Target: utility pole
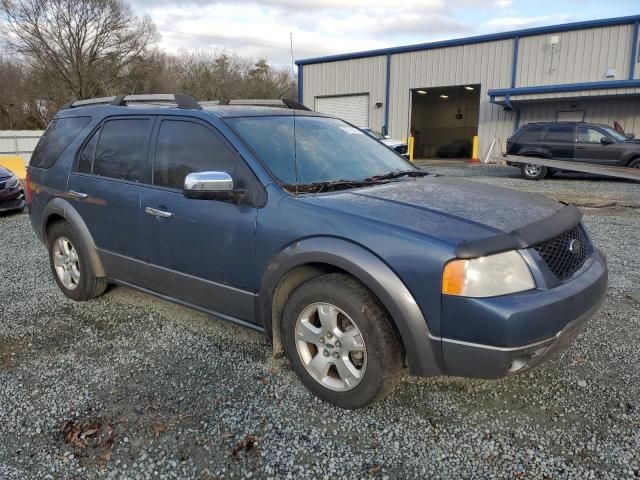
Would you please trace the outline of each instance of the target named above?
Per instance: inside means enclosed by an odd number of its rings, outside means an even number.
[[[8,104],[9,109],[8,107],[9,122],[10,130],[13,130],[12,113],[13,108],[14,104],[13,103],[9,103],[11,104]]]

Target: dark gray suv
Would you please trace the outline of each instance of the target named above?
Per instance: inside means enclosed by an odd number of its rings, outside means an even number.
[[[599,307],[608,286],[605,259],[591,243],[577,208],[541,197],[465,180],[429,175],[352,125],[286,101],[287,108],[199,104],[184,95],[118,97],[77,102],[59,112],[39,143],[28,171],[31,222],[48,250],[53,277],[64,294],[75,300],[87,300],[102,294],[108,283],[126,285],[264,332],[272,342],[275,355],[285,351],[302,382],[319,397],[345,409],[362,407],[392,390],[406,365],[413,376],[453,375],[494,379],[527,370],[569,342]]]
[[[623,134],[611,127],[606,125],[571,122],[543,122],[524,125],[512,136],[507,141],[507,155],[512,155],[544,158],[572,162],[581,162],[595,164],[636,168],[640,168],[640,141],[636,140],[633,134]],[[540,165],[506,162],[510,165],[520,167],[523,178],[531,180],[538,180],[554,173],[555,170]]]

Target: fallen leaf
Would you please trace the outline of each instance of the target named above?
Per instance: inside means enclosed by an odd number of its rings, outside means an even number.
[[[231,453],[231,457],[238,458],[240,452],[244,451],[248,453],[252,451],[255,455],[259,455],[258,451],[257,446],[261,438],[254,435],[247,435],[240,441],[235,445]]]
[[[574,363],[578,365],[587,363],[588,361],[589,360],[585,357],[581,356],[578,356],[573,359]]]
[[[378,474],[382,471],[383,467],[383,465],[382,464],[378,464],[373,466],[368,469],[368,473],[370,476],[374,476]]]
[[[221,434],[220,432],[220,437],[223,438],[229,438],[234,436],[235,435],[231,432],[222,432]]]
[[[268,371],[269,373],[275,375],[279,373],[280,372],[279,368],[275,367],[271,367],[273,368],[269,368]]]

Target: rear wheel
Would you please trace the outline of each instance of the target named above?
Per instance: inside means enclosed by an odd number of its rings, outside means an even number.
[[[106,278],[96,277],[91,266],[88,253],[78,234],[69,223],[62,221],[53,224],[47,231],[48,248],[51,268],[56,282],[61,291],[68,297],[77,301],[83,301],[102,295],[106,289],[107,283]]]
[[[533,164],[521,164],[521,173],[522,177],[528,180],[539,180],[546,177],[548,173],[547,167],[539,165]]]
[[[361,408],[389,393],[398,382],[402,374],[402,352],[400,343],[391,325],[389,316],[372,293],[356,280],[344,274],[328,274],[310,280],[299,287],[290,297],[284,311],[282,330],[285,349],[296,373],[307,388],[320,398],[341,408],[350,409]]]
[[[640,168],[640,158],[636,158],[629,163],[628,167],[631,168]]]

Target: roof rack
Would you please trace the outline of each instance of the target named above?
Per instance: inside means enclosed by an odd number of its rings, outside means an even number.
[[[285,108],[310,111],[311,109],[300,103],[289,99],[221,99],[219,100],[198,102],[203,107],[215,106],[233,105],[244,106],[281,107],[281,108]]]
[[[125,95],[94,98],[92,99],[80,100],[66,104],[62,109],[67,109],[87,106],[100,105],[127,106],[131,103],[135,103],[156,104],[164,106],[168,103],[176,104],[179,109],[189,109],[202,110],[202,108],[192,97],[182,94],[143,94],[141,95]]]

